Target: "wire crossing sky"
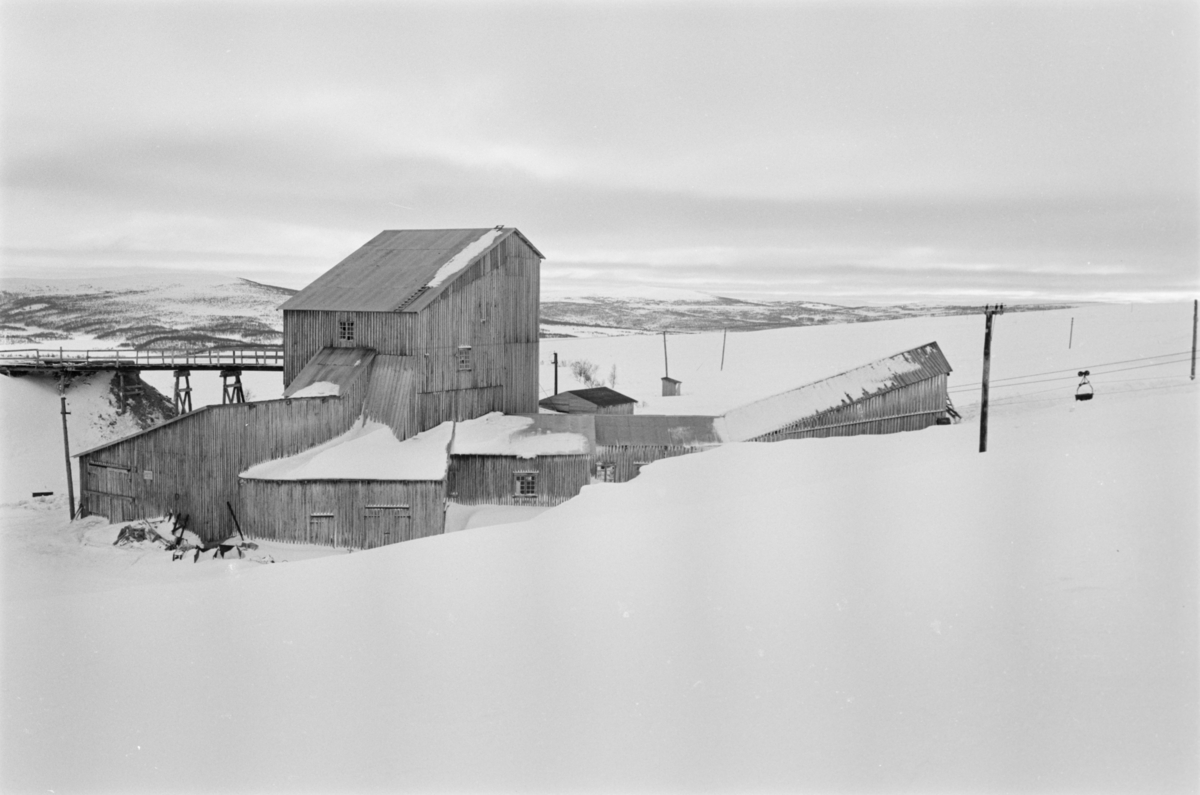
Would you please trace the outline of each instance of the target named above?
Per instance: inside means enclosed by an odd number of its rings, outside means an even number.
[[[742,298],[834,301],[1192,300],[1199,288],[1198,6],[1191,2],[400,3],[36,2],[0,5],[4,276],[66,276],[142,267],[214,270],[293,287],[303,286],[383,229],[518,226],[545,254],[543,296],[622,291],[661,296],[681,289]]]

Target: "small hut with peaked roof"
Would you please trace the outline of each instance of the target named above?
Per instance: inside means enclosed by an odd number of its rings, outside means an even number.
[[[565,391],[539,401],[539,407],[561,413],[572,414],[633,414],[636,400],[606,386]]]

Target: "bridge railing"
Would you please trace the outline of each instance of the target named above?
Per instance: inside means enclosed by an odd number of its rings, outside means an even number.
[[[0,350],[0,366],[21,366],[55,368],[81,367],[87,369],[101,369],[106,366],[136,368],[198,368],[215,369],[220,367],[241,368],[283,368],[283,352],[281,348],[265,348],[219,349],[192,351],[168,351],[123,349],[101,350],[69,350],[61,348],[36,348],[9,350]]]

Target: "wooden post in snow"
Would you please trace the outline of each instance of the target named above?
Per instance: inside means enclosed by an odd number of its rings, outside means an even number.
[[[558,355],[556,351],[553,355],[554,377],[554,390],[553,394],[558,395]]]
[[[664,375],[669,378],[669,367],[667,347],[667,332],[663,331],[664,359]]]
[[[1191,371],[1190,376],[1191,380],[1195,380],[1196,368],[1197,332],[1197,321],[1200,314],[1200,300],[1194,300],[1193,327],[1191,367]]]
[[[67,419],[68,414],[64,387],[60,384],[60,393],[63,439],[70,513],[70,518],[73,520],[75,516],[75,502],[73,484],[73,477],[70,459],[68,430]]]
[[[1074,317],[1071,318],[1070,330],[1069,345],[1069,349],[1071,349],[1073,344],[1073,333]]]
[[[985,306],[986,323],[983,366],[982,385],[979,453],[987,452],[987,430],[989,398],[990,354],[994,314],[1003,314],[1003,304],[994,306]]]
[[[723,332],[723,338],[722,353],[720,370],[723,371],[723,367],[725,358],[726,345],[727,337],[727,327]]]

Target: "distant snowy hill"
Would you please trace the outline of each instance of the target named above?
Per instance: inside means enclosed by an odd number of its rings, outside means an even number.
[[[75,347],[131,347],[141,349],[176,349],[281,344],[282,316],[279,306],[297,291],[230,276],[149,271],[139,274],[70,280],[0,279],[0,345],[10,348],[43,345]],[[708,295],[694,291],[613,289],[606,295],[548,298],[541,303],[541,331],[544,338],[617,336],[658,331],[695,332],[726,329],[747,330],[860,322],[910,317],[973,314],[980,310],[972,305],[843,306],[805,301],[762,302]],[[1051,305],[1027,305],[1013,311],[1059,308]]]
[[[229,276],[152,271],[139,275],[73,280],[0,279],[0,344],[13,347],[53,344],[76,344],[80,338],[92,338],[108,347],[127,345],[140,349],[169,349],[281,344],[282,315],[278,307],[296,291]]]
[[[738,331],[897,319],[912,317],[978,314],[981,308],[974,305],[945,305],[913,304],[890,306],[849,306],[803,301],[750,301],[696,293],[669,297],[597,296],[545,300],[540,304],[543,337],[569,337],[608,336],[619,330],[629,332],[696,332],[726,329]],[[1015,306],[1012,311],[1021,311],[1062,308],[1059,304]]]

